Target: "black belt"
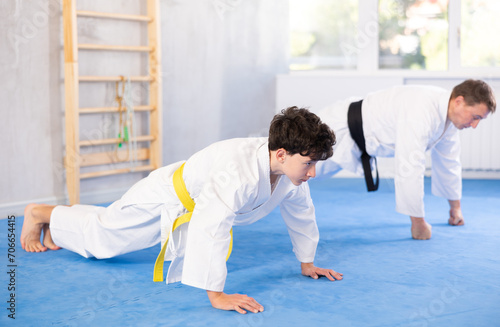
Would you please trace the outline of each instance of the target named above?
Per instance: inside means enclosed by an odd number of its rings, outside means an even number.
[[[366,151],[365,140],[362,123],[362,115],[361,111],[362,105],[362,100],[351,103],[348,110],[348,125],[351,136],[354,140],[358,146],[362,153],[361,158],[366,183],[368,191],[377,191],[379,184],[379,178],[376,157],[375,157],[371,157]],[[376,181],[374,185],[372,174],[370,160],[372,158],[373,158],[375,163],[376,177]]]

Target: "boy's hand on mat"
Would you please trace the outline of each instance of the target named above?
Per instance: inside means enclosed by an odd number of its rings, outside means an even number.
[[[215,292],[207,290],[207,294],[211,303],[214,308],[224,310],[234,310],[241,314],[246,314],[247,310],[251,312],[256,313],[264,311],[263,306],[259,304],[256,300],[246,295],[240,294],[226,294],[222,292]]]
[[[302,273],[304,276],[308,276],[314,279],[318,279],[321,276],[325,276],[330,280],[332,281],[337,280],[341,280],[343,275],[342,273],[335,272],[334,270],[330,269],[326,269],[317,267],[312,263],[301,263],[301,267]]]

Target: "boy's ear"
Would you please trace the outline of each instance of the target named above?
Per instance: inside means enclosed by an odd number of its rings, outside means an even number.
[[[287,152],[284,148],[281,148],[276,151],[276,158],[280,164],[284,162],[286,158]]]

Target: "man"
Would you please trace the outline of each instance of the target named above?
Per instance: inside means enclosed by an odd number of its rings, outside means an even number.
[[[432,194],[448,199],[450,208],[448,221],[450,225],[464,225],[464,220],[460,204],[462,184],[461,180],[460,145],[458,130],[470,127],[476,128],[480,121],[496,110],[496,101],[491,89],[485,82],[478,80],[467,80],[453,88],[452,92],[440,88],[427,86],[399,86],[369,94],[361,101],[353,98],[333,104],[322,111],[317,115],[335,131],[337,138],[334,155],[328,160],[317,165],[317,175],[332,175],[342,169],[365,175],[368,190],[376,190],[378,183],[378,173],[374,183],[371,170],[376,161],[369,157],[395,157],[395,179],[396,211],[411,217],[411,232],[414,239],[425,240],[431,238],[431,225],[425,221],[423,197],[424,197],[425,152],[431,149],[432,167]]]
[[[250,224],[266,216],[278,205],[288,229],[296,256],[301,263],[302,273],[315,279],[321,274],[331,280],[342,279],[342,275],[330,269],[324,269],[314,266],[313,262],[319,237],[313,204],[310,195],[307,180],[315,176],[315,166],[318,161],[326,159],[332,155],[336,136],[317,116],[304,109],[290,107],[274,117],[269,130],[269,138],[233,139],[215,143],[196,153],[185,162],[179,162],[156,170],[133,186],[123,197],[106,208],[93,206],[75,205],[71,207],[30,204],[26,209],[21,239],[22,248],[29,252],[38,252],[62,247],[87,257],[107,258],[153,246],[162,240],[164,245],[155,265],[155,274],[159,271],[159,280],[163,279],[162,266],[164,258],[172,261],[167,276],[167,283],[181,281],[185,284],[205,289],[213,307],[226,310],[261,312],[263,308],[257,301],[245,295],[223,293],[226,276],[226,259],[232,243],[231,226]],[[44,231],[42,244],[40,239]]]

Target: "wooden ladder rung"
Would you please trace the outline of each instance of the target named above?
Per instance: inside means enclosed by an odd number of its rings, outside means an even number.
[[[112,138],[108,139],[103,139],[89,140],[77,142],[80,147],[87,146],[105,145],[112,144],[118,144],[119,142],[123,142],[121,139],[117,138]],[[140,136],[131,139],[132,143],[134,141],[140,142],[151,141],[155,140],[155,137],[151,135],[143,135],[145,136]]]
[[[102,18],[117,19],[126,20],[139,21],[150,22],[154,19],[152,17],[143,15],[120,14],[115,13],[97,12],[94,11],[76,10],[76,15],[79,16]]]
[[[97,177],[108,176],[112,175],[128,173],[135,172],[141,172],[154,170],[156,168],[152,165],[145,165],[143,166],[139,166],[131,168],[126,168],[107,170],[99,171],[84,173],[80,174],[80,179],[85,179]]]
[[[79,111],[80,114],[86,114],[105,113],[115,113],[119,112],[118,107],[93,107],[91,108],[80,108]],[[143,112],[152,111],[156,109],[152,106],[145,105],[141,106],[133,106],[133,110],[139,112]]]
[[[141,1],[141,5],[147,10],[138,15],[132,14],[115,13],[86,10],[77,10],[76,0],[63,0],[62,4],[63,14],[65,90],[66,154],[65,160],[66,172],[66,182],[70,204],[79,203],[81,181],[88,178],[153,170],[162,165],[162,133],[161,60],[160,11],[158,0]],[[85,119],[81,115],[102,113],[114,115],[119,112],[117,103],[97,105],[103,107],[80,107],[78,104],[83,83],[96,82],[97,86],[106,83],[113,83],[127,81],[142,83],[147,87],[148,98],[145,105],[134,106],[135,111],[146,113],[149,127],[147,131],[143,131],[141,136],[134,137],[130,142],[142,142],[129,158],[132,143],[118,148],[120,142],[125,143],[119,138],[114,138],[91,140],[80,140],[80,119]],[[91,51],[119,51],[140,54],[138,64],[147,59],[148,65],[147,69],[138,71],[135,76],[119,76],[109,75],[97,72],[81,76],[79,70],[78,53]],[[94,44],[100,42],[83,40],[79,45],[77,23],[91,18],[97,23],[106,21],[127,24],[131,27],[148,30],[144,34],[145,41],[129,45],[125,42],[114,46],[111,41],[103,44]],[[138,166],[134,167],[129,161],[136,161]]]
[[[79,76],[79,81],[82,82],[112,82],[121,81],[123,77],[119,76]],[[128,77],[128,79],[133,82],[148,82],[153,81],[153,78],[150,76],[132,76]]]
[[[110,45],[90,44],[78,44],[78,48],[82,50],[96,50],[117,51],[128,51],[145,52],[149,52],[153,51],[153,47],[149,46],[137,46],[115,45]]]
[[[140,161],[149,160],[149,148],[139,148],[135,154],[126,150],[122,150],[109,152],[103,152],[84,154],[80,155],[80,166],[83,167],[111,164],[125,162],[129,162],[129,156],[133,156],[136,160]]]

